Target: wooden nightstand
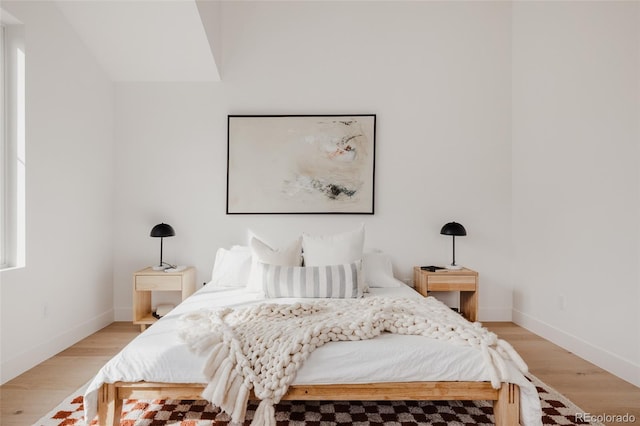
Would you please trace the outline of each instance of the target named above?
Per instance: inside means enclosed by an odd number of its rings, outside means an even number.
[[[428,292],[439,291],[460,291],[460,311],[468,320],[473,322],[477,320],[478,288],[478,273],[472,270],[465,268],[458,270],[439,270],[434,272],[422,270],[417,265],[414,269],[414,283],[416,291],[426,297]]]
[[[141,331],[145,330],[147,326],[158,320],[152,314],[151,296],[153,291],[177,291],[181,292],[182,300],[194,293],[196,277],[195,268],[189,266],[183,270],[175,272],[154,271],[151,267],[135,272],[133,276],[133,323],[141,325]]]

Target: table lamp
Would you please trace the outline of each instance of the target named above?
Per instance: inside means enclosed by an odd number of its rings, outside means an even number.
[[[449,222],[442,227],[440,234],[445,235],[451,235],[453,240],[453,257],[451,265],[446,266],[447,269],[457,270],[462,269],[462,266],[457,265],[455,261],[455,236],[466,236],[467,234],[466,230],[463,225],[456,222]]]
[[[153,266],[152,269],[155,270],[162,270],[175,266],[163,262],[163,239],[166,237],[170,237],[175,236],[175,231],[170,225],[163,223],[153,226],[150,235],[152,237],[159,237],[161,241],[160,256],[160,261],[159,265]]]

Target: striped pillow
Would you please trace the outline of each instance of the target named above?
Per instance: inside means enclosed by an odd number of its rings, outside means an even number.
[[[263,263],[259,264],[263,285],[263,290],[268,298],[283,298],[287,297],[304,298],[356,298],[362,296],[358,282],[362,280],[361,265],[361,260],[348,264],[321,266],[308,266],[304,267],[272,265]]]

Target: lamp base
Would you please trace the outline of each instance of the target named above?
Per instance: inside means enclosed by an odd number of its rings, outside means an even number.
[[[151,268],[155,271],[162,271],[169,268],[171,266],[167,265],[156,265]]]
[[[454,264],[450,264],[452,265],[446,265],[445,268],[449,270],[459,270],[463,269],[463,266],[458,265]]]

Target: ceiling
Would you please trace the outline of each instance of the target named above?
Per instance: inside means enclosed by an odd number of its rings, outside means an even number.
[[[114,82],[171,82],[220,81],[220,75],[212,48],[216,41],[211,29],[205,30],[198,5],[195,0],[56,0],[59,9]],[[209,19],[215,17],[217,1],[206,2],[202,9]]]

